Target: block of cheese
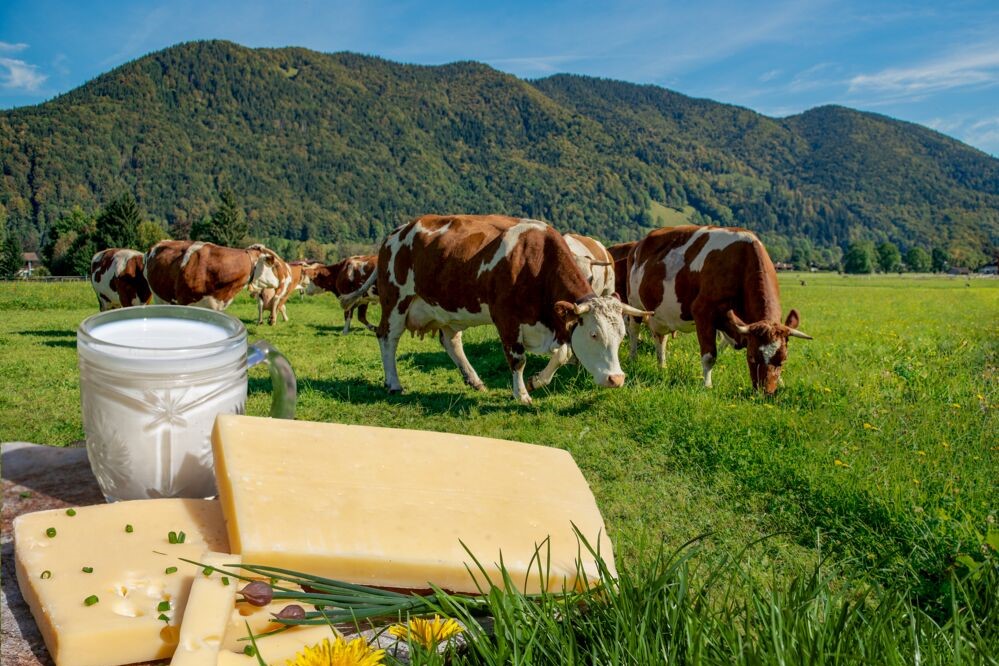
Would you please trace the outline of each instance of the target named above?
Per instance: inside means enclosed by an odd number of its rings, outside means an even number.
[[[231,610],[225,630],[222,649],[234,652],[241,652],[247,643],[248,632],[252,632],[255,637],[264,634],[283,628],[281,624],[273,621],[273,616],[279,614],[287,605],[296,605],[303,606],[305,610],[314,610],[310,606],[299,601],[291,600],[275,600],[261,608],[244,602],[239,602]]]
[[[235,578],[227,575],[227,570],[213,568],[240,564],[240,556],[223,553],[207,552],[197,560],[207,566],[194,580],[183,615],[178,643],[171,662],[171,666],[216,666],[225,631],[235,605],[236,590],[243,583]],[[236,569],[232,569],[238,573],[243,573]]]
[[[307,647],[321,643],[324,638],[334,640],[338,634],[328,625],[319,625],[315,626],[299,626],[274,635],[256,638],[257,647],[264,663],[274,666],[285,663]],[[241,646],[238,650],[222,649],[218,655],[217,666],[259,666],[258,658],[244,653]],[[247,641],[240,643],[240,646],[251,644]],[[246,636],[245,628],[241,636]]]
[[[468,554],[476,556],[494,585],[503,586],[498,566],[501,559],[515,586],[529,592],[539,591],[544,578],[550,591],[577,586],[578,559],[587,579],[598,579],[597,564],[574,534],[573,523],[614,573],[612,548],[591,490],[569,453],[560,449],[500,440],[430,432],[222,415],[218,416],[213,433],[216,478],[233,552],[240,552],[245,563],[272,565],[371,586],[424,589],[431,583],[454,592],[475,592],[490,585]]]
[[[14,520],[15,564],[19,587],[33,614],[56,666],[110,666],[167,658],[174,652],[178,637],[178,627],[197,568],[178,558],[197,559],[207,550],[228,551],[228,544],[219,501],[188,499],[151,499],[37,512],[19,516]]]

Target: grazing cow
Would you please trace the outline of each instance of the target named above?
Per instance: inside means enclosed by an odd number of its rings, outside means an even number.
[[[157,242],[146,255],[145,276],[157,302],[203,307],[220,311],[225,309],[242,289],[248,286],[255,290],[278,289],[281,284],[274,267],[284,263],[277,254],[261,245],[255,245],[245,249],[235,249],[199,241],[168,241]]]
[[[97,296],[99,305],[101,311],[122,307],[148,304],[152,296],[149,286],[143,274],[144,262],[144,255],[136,250],[117,248],[109,248],[97,253],[92,258],[89,275],[91,284]]]
[[[314,293],[321,290],[329,291],[338,297],[344,309],[344,327],[342,333],[345,335],[349,333],[353,312],[357,310],[358,318],[369,330],[375,329],[368,321],[366,316],[368,304],[379,300],[373,289],[365,293],[350,307],[344,306],[344,297],[358,290],[375,271],[377,255],[356,255],[344,259],[334,264],[317,266],[309,271],[312,285],[308,293]]]
[[[665,335],[672,331],[696,331],[700,347],[704,385],[711,388],[711,374],[717,355],[716,336],[720,332],[728,343],[738,349],[745,348],[753,387],[771,395],[778,386],[782,366],[787,356],[788,337],[813,338],[797,330],[800,315],[792,309],[782,324],[778,284],[774,267],[763,245],[753,233],[737,228],[682,226],[653,231],[634,248],[629,260],[629,300],[633,306],[646,308],[655,312],[647,322],[658,343],[660,367],[664,361]],[[632,354],[636,351],[633,337]]]
[[[273,326],[277,321],[277,315],[279,311],[285,322],[289,321],[286,309],[286,302],[295,291],[304,291],[311,282],[303,270],[312,264],[300,261],[292,262],[281,262],[275,265],[275,273],[279,282],[279,288],[275,289],[270,288],[259,291],[249,285],[248,288],[253,298],[257,301],[258,309],[258,318],[257,325],[262,324],[263,312],[267,309],[270,313],[268,323]]]
[[[543,386],[550,378],[535,377],[529,386],[523,378],[527,352],[552,353],[564,364],[572,351],[601,387],[621,387],[625,379],[618,358],[618,348],[624,336],[623,314],[648,315],[611,297],[597,297],[576,264],[563,236],[544,222],[500,216],[445,216],[427,215],[396,228],[381,245],[376,272],[345,301],[349,305],[376,282],[382,314],[377,331],[385,374],[385,383],[390,392],[402,392],[396,366],[398,340],[406,329],[419,334],[438,332],[439,340],[470,386],[481,391],[485,386],[464,355],[461,334],[465,328],[493,323],[497,328],[512,375],[513,397],[523,403],[530,403],[529,388]]]
[[[563,235],[577,265],[591,286],[595,294],[599,296],[611,296],[615,291],[615,274],[613,265],[614,261],[606,248],[599,242],[589,237],[577,234],[570,233]]]

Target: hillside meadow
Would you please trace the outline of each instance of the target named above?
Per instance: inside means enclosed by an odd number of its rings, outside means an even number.
[[[637,360],[622,359],[628,382],[621,390],[598,389],[578,367],[561,368],[551,386],[535,394],[533,407],[520,406],[510,398],[509,374],[493,329],[484,327],[465,332],[467,355],[490,390],[483,394],[468,390],[436,339],[403,338],[398,369],[407,393],[396,397],[384,393],[378,345],[372,333],[361,328],[341,336],[342,313],[333,296],[289,300],[290,323],[257,326],[255,306],[244,293],[228,311],[246,323],[251,339],[266,338],[287,355],[299,376],[299,418],[482,435],[555,446],[571,452],[592,487],[625,572],[656,569],[656,552],[671,552],[694,539],[700,559],[734,561],[753,586],[785,591],[786,612],[794,613],[794,587],[817,571],[830,572],[821,589],[843,592],[863,583],[901,592],[899,598],[937,619],[958,613],[957,590],[969,585],[972,600],[962,602],[999,637],[996,593],[999,432],[995,410],[999,399],[999,280],[934,277],[850,277],[822,274],[781,274],[783,307],[801,312],[801,326],[815,341],[792,340],[782,388],[772,400],[751,393],[744,354],[724,349],[715,370],[713,390],[702,389],[696,339],[684,335],[670,343],[666,368],[660,371],[646,335]],[[81,439],[74,327],[98,308],[88,283],[0,283],[0,440],[25,440],[61,446]],[[265,415],[270,401],[266,370],[252,369],[247,413]],[[983,655],[980,648],[967,663],[995,663],[995,653]],[[539,370],[545,359],[531,358],[527,372]],[[429,527],[447,513],[421,518]],[[890,643],[897,628],[887,627],[882,638]]]

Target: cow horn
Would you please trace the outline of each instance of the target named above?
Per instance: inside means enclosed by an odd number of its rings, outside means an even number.
[[[733,310],[728,310],[726,314],[729,322],[735,329],[738,333],[745,335],[749,333],[750,327],[743,322],[734,312]]]
[[[610,266],[614,264],[612,262],[600,261],[599,261],[592,259],[590,261],[591,266]]]
[[[644,318],[651,317],[654,313],[650,311],[641,310],[627,304],[621,303],[621,309],[622,315]]]
[[[575,304],[574,308],[576,315],[581,315],[586,313],[590,311],[592,307],[592,303],[584,302],[585,303]]]
[[[794,328],[790,328],[788,333],[789,337],[795,337],[808,340],[813,340],[813,337],[802,332]]]

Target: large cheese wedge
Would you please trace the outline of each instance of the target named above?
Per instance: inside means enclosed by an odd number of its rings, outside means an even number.
[[[317,625],[315,626],[300,626],[269,636],[260,637],[256,639],[257,648],[264,663],[275,666],[285,663],[307,648],[322,642],[325,637],[332,642],[338,635],[334,629],[327,625]],[[256,655],[245,654],[242,647],[237,650],[222,649],[218,655],[217,666],[258,666],[259,662]],[[239,645],[250,645],[249,641]],[[247,636],[244,628],[243,636]]]
[[[178,558],[197,559],[207,550],[228,551],[228,541],[218,501],[183,499],[158,499],[129,501],[76,508],[74,516],[63,509],[24,514],[14,519],[15,563],[18,582],[56,666],[110,666],[167,658],[174,652],[178,638],[178,629],[192,582],[200,570]],[[183,543],[171,543],[169,532],[174,532],[178,542],[183,531]]]
[[[529,592],[576,587],[579,566],[590,580],[598,578],[597,564],[574,534],[574,524],[614,573],[612,549],[593,495],[569,453],[559,449],[500,440],[429,432],[221,415],[216,420],[213,439],[217,483],[232,547],[248,563],[277,566],[367,585],[423,589],[431,583],[457,593],[504,585],[499,569],[500,559],[516,587]],[[486,569],[483,577],[469,553]]]
[[[206,566],[194,580],[181,623],[179,641],[170,664],[174,666],[216,666],[227,624],[234,609],[236,590],[242,582],[226,574],[228,570],[215,568],[240,564],[240,556],[221,553],[207,552],[198,561]]]

